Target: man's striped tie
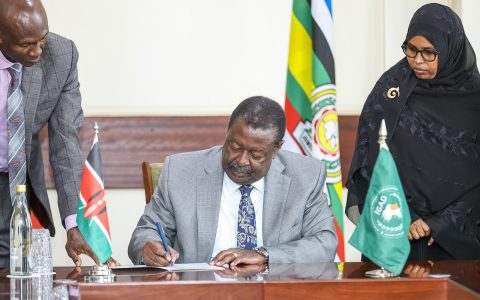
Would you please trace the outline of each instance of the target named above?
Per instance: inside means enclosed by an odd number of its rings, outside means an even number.
[[[11,201],[13,205],[16,191],[16,186],[20,184],[25,184],[26,180],[26,163],[25,140],[24,104],[21,89],[20,90],[22,65],[16,63],[8,69],[9,72],[12,78],[8,93],[8,108],[7,125],[9,145],[8,154],[8,166]]]

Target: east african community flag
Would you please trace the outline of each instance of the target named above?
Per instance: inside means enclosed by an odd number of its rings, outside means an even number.
[[[82,177],[78,203],[77,220],[77,224],[86,241],[102,263],[104,263],[112,256],[111,243],[111,237],[109,227],[106,203],[104,199],[104,185],[102,177],[101,167],[102,163],[98,141],[98,136],[96,132],[92,147],[85,162]]]
[[[331,0],[293,0],[293,7],[291,23],[285,107],[287,119],[287,129],[284,149],[314,157],[324,161],[327,167],[327,181],[326,188],[329,198],[329,202],[335,217],[335,225],[339,241],[337,253],[337,261],[344,261],[343,215],[342,192],[338,127],[338,118],[336,110],[336,93],[333,50],[333,25]]]

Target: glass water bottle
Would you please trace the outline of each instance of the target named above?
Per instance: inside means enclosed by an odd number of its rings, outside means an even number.
[[[26,275],[30,274],[31,258],[32,232],[32,225],[29,211],[26,196],[26,185],[17,185],[16,190],[16,197],[10,222],[10,275]]]

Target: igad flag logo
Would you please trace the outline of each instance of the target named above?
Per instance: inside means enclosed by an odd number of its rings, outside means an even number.
[[[380,190],[373,199],[370,208],[371,219],[373,220],[373,227],[378,233],[386,238],[397,238],[405,234],[402,218],[401,201],[400,195],[398,189],[394,186],[387,186]]]

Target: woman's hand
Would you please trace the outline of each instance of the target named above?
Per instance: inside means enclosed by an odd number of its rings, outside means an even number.
[[[421,238],[430,236],[430,229],[428,225],[428,224],[421,219],[417,219],[417,220],[413,222],[410,226],[408,234],[408,238],[409,240],[413,240],[413,239],[417,240]],[[434,240],[431,236],[428,242],[428,246],[430,246],[434,241]]]
[[[429,275],[434,264],[435,263],[431,261],[427,261],[429,262],[419,264],[419,263],[412,262],[408,262],[405,267],[403,271],[403,275],[404,273],[407,277],[414,278],[425,278]]]

